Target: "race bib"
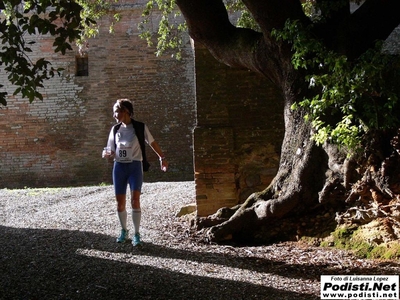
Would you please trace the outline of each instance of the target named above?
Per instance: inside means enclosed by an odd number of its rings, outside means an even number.
[[[132,162],[133,158],[133,143],[121,144],[123,143],[118,143],[117,146],[116,153],[117,161],[122,162]]]

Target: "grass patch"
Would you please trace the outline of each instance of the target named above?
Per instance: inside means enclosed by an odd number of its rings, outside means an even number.
[[[59,187],[39,188],[34,188],[26,187],[26,186],[22,189],[9,189],[5,188],[4,190],[8,192],[9,193],[21,193],[22,190],[24,194],[30,196],[37,196],[45,194],[55,194],[59,192],[60,192],[61,188]]]
[[[392,259],[399,259],[400,257],[400,243],[398,242],[393,242],[382,245],[380,245],[374,248],[370,253],[370,254],[369,258],[373,258]]]
[[[400,258],[400,242],[396,241],[378,244],[367,241],[371,240],[371,236],[366,236],[366,231],[356,227],[346,227],[342,226],[337,228],[334,232],[332,232],[330,237],[322,241],[320,245],[322,247],[332,247],[340,249],[352,251],[358,258],[381,259],[396,259]]]

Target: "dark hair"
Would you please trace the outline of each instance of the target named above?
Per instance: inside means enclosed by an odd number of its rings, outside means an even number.
[[[132,118],[133,116],[133,106],[132,102],[128,99],[118,99],[115,104],[116,107],[122,110],[128,111],[128,112]]]

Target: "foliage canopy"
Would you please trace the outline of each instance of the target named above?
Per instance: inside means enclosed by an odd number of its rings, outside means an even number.
[[[48,60],[43,58],[33,62],[29,56],[35,43],[35,35],[50,35],[54,37],[54,51],[63,54],[72,49],[72,43],[83,44],[86,39],[97,34],[97,28],[95,20],[101,18],[110,8],[108,1],[98,0],[93,1],[81,0],[76,1],[36,0],[25,1],[19,0],[0,1],[0,34],[2,45],[0,52],[0,66],[8,75],[8,80],[16,87],[13,95],[21,94],[23,98],[27,98],[31,102],[35,99],[44,99],[39,89],[43,87],[43,81],[60,74],[62,68],[53,68]],[[0,96],[0,104],[7,105],[7,92],[1,91]],[[0,84],[0,89],[4,88],[4,84]]]
[[[315,131],[313,138],[319,145],[327,141],[343,146],[350,150],[355,150],[359,147],[362,136],[369,131],[392,128],[399,125],[398,112],[399,89],[396,84],[400,78],[399,57],[384,53],[382,41],[377,42],[374,48],[369,49],[354,61],[350,61],[346,56],[327,49],[322,43],[311,36],[311,30],[303,28],[298,22],[287,20],[284,30],[272,32],[277,39],[292,43],[293,54],[292,61],[295,69],[306,71],[305,79],[311,92],[311,97],[306,97],[301,101],[292,105],[292,109],[303,108],[307,111],[306,120],[311,121]]]

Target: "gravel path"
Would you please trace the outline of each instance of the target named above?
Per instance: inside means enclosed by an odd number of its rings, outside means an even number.
[[[399,262],[387,261],[382,262],[357,259],[347,252],[310,247],[295,243],[285,243],[259,247],[235,247],[219,245],[209,245],[197,242],[192,233],[186,218],[179,218],[175,215],[183,205],[194,202],[194,182],[161,182],[144,184],[142,199],[142,236],[145,246],[141,249],[133,248],[130,243],[116,244],[115,239],[119,232],[112,186],[47,189],[0,190],[0,299],[184,299],[319,299],[320,275],[325,274],[400,274]]]

